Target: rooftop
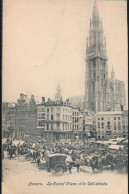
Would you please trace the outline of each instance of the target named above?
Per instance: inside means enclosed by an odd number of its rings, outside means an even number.
[[[122,115],[123,112],[121,111],[111,111],[107,112],[98,112],[96,115],[96,116],[101,115]]]

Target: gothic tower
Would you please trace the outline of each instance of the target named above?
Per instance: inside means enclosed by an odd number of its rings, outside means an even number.
[[[90,20],[90,24],[89,37],[87,37],[86,56],[86,70],[85,89],[85,108],[91,110],[95,112],[101,111],[105,111],[106,109],[106,103],[108,75],[107,64],[106,45],[106,39],[103,34],[102,20],[101,20],[99,16],[99,13],[96,2],[95,0],[93,10],[92,17]]]

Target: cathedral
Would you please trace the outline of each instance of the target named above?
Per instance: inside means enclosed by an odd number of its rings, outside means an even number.
[[[92,17],[90,20],[90,24],[89,37],[87,37],[86,54],[86,66],[85,93],[85,108],[91,110],[95,112],[106,111],[123,111],[125,107],[125,86],[123,81],[117,80],[115,78],[115,73],[113,69],[113,68],[110,76],[108,76],[107,54],[106,49],[106,37],[104,36],[103,25],[102,27],[102,22],[99,16],[99,13],[96,2],[95,0],[93,10]]]

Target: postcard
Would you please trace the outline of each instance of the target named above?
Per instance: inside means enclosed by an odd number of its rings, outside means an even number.
[[[127,35],[127,0],[30,0],[3,0],[2,73],[2,194],[38,194],[42,193],[49,194],[124,194],[128,194],[128,94]]]

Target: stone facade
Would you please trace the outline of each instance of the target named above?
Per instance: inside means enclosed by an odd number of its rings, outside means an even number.
[[[34,135],[36,132],[37,116],[37,112],[36,103],[34,99],[34,98],[33,94],[29,100],[27,96],[28,95],[20,94],[20,100],[19,98],[16,104],[15,111],[15,129],[18,138],[23,137],[24,137],[26,133],[26,135]]]
[[[122,118],[122,131],[123,137],[127,137],[128,139],[128,111],[123,111]]]
[[[72,112],[71,105],[67,99],[66,102],[60,100],[58,101],[54,101],[48,100],[48,102],[46,102],[45,115],[45,133],[47,138],[53,138],[58,140],[59,139],[63,139],[70,138],[71,136],[72,127],[71,120]]]
[[[36,129],[37,133],[38,134],[40,135],[43,136],[45,129],[45,105],[44,100],[42,103],[37,105],[37,131]]]
[[[112,71],[112,75],[111,79],[108,79],[107,55],[106,52],[106,39],[103,34],[103,31],[102,22],[99,16],[99,12],[95,0],[92,17],[90,20],[90,23],[89,38],[87,38],[86,59],[86,70],[85,91],[85,108],[97,112],[109,110],[123,110],[125,107],[125,87],[123,82],[121,81],[115,80],[113,72]]]
[[[86,136],[89,137],[94,137],[95,139],[96,135],[96,118],[94,112],[93,112],[89,110],[85,110],[83,113],[83,131],[85,131]]]
[[[2,135],[8,137],[8,136],[12,136],[12,137],[14,136],[15,120],[15,103],[4,103],[3,101],[2,106]]]
[[[43,101],[41,104],[37,105],[37,133],[48,139],[57,140],[62,139],[66,139],[73,138],[78,135],[83,129],[83,118],[82,118],[80,110],[77,108],[71,106],[73,105],[69,102],[68,98],[66,101],[58,100],[54,100],[48,99],[48,101],[47,102]]]
[[[108,140],[108,139],[120,137],[128,137],[128,115],[121,111],[112,111],[114,112],[108,111],[110,112],[98,112],[96,115],[96,126],[97,138],[100,139]]]
[[[111,77],[108,81],[108,92],[107,101],[108,105],[107,110],[118,111],[120,110],[123,111],[126,105],[125,92],[125,85],[123,81],[117,80],[115,78],[115,71],[114,73],[113,69],[112,67]]]

